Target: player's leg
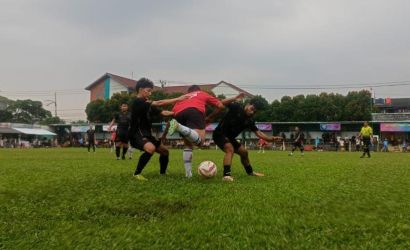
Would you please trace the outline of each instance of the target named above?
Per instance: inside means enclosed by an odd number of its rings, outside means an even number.
[[[290,153],[289,154],[291,157],[293,154],[293,153],[296,149],[296,143],[292,143],[292,148]]]
[[[169,158],[169,151],[166,146],[161,143],[160,142],[159,147],[156,148],[156,152],[160,154],[159,160],[160,166],[160,174],[162,175],[166,174],[167,166],[168,168]]]
[[[128,150],[128,140],[124,140],[122,143],[122,149],[123,147],[122,154],[122,159],[125,160],[126,158],[126,154]]]
[[[115,145],[115,149],[116,157],[117,160],[120,160],[120,155],[122,143],[119,141],[117,141]]]
[[[129,159],[132,159],[132,156],[135,150],[135,148],[134,148],[129,145],[128,149],[127,153],[128,151],[128,155]]]
[[[139,180],[148,180],[141,175],[141,174],[143,170],[149,161],[156,150],[156,149],[155,145],[151,142],[146,139],[148,138],[138,138],[137,141],[137,146],[138,148],[143,150],[144,151],[141,155],[137,164],[136,171],[135,169],[134,176]]]
[[[371,143],[370,138],[367,143],[367,154],[369,158],[371,157],[370,153],[370,149]]]
[[[302,143],[299,144],[301,154],[303,157],[304,153],[304,144]]]
[[[253,176],[265,176],[261,173],[257,173],[253,171],[253,168],[250,163],[249,156],[248,152],[242,144],[241,146],[238,142],[238,145],[234,145],[235,151],[235,153],[239,155],[241,160],[241,162],[247,174]]]
[[[212,138],[216,146],[221,149],[225,153],[223,161],[224,168],[223,171],[223,180],[226,181],[233,181],[233,179],[231,176],[231,167],[234,150],[233,146],[230,142],[228,138],[220,132],[216,131],[213,132]]]
[[[184,138],[184,146],[185,144],[183,151],[183,157],[185,172],[186,177],[190,178],[191,176],[192,178],[192,164],[193,150],[193,146],[191,142]]]
[[[173,133],[178,132],[185,138],[191,142],[198,145],[202,143],[201,138],[197,131],[194,129],[192,129],[179,123],[174,119],[173,118],[170,122],[170,126],[168,134],[172,135]]]
[[[225,153],[223,163],[224,167],[223,174],[223,180],[228,181],[233,181],[233,177],[231,175],[231,170],[232,160],[234,153],[234,148],[232,144],[228,142],[223,145],[223,150]]]
[[[180,113],[173,119],[170,122],[168,133],[171,135],[175,132],[179,132],[182,136],[192,143],[196,145],[201,145],[204,140],[205,136],[205,126],[206,128],[205,118],[204,114],[194,108],[190,108],[185,110]]]

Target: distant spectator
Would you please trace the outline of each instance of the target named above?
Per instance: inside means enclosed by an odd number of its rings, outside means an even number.
[[[384,138],[383,145],[383,147],[381,151],[384,152],[388,152],[388,143],[389,145],[387,138]]]
[[[405,138],[403,141],[402,148],[402,152],[407,152],[408,144],[407,145],[407,141]]]

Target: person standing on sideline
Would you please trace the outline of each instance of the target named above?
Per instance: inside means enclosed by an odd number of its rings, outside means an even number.
[[[300,130],[298,127],[295,127],[294,133],[294,137],[292,145],[292,150],[289,154],[289,156],[292,156],[294,151],[298,148],[300,149],[302,157],[304,154],[304,147],[303,143],[304,139],[304,134]]]
[[[128,135],[131,118],[131,114],[128,110],[128,104],[126,103],[122,103],[120,107],[120,113],[114,116],[114,117],[111,122],[109,127],[109,131],[111,131],[112,126],[116,123],[117,123],[116,135],[115,140],[115,144],[116,160],[120,160],[121,147],[122,149],[122,154],[121,159],[125,161],[127,151],[128,149],[129,137]]]
[[[266,144],[267,146],[267,142],[262,138],[260,138],[258,142],[259,146],[259,150],[258,153],[265,153],[265,149],[264,151]]]
[[[165,175],[169,160],[169,151],[163,144],[163,143],[152,135],[152,116],[157,115],[161,115],[167,117],[173,116],[174,112],[158,109],[157,107],[173,104],[178,101],[185,100],[186,96],[181,96],[177,98],[154,101],[149,101],[149,97],[151,96],[154,85],[152,81],[146,78],[142,78],[136,82],[136,87],[137,97],[133,102],[131,109],[131,118],[129,134],[131,146],[140,150],[143,152],[138,161],[134,174],[135,178],[140,181],[146,181],[147,179],[140,174],[148,163],[154,153],[156,152],[160,155],[159,159],[160,165],[160,173]]]
[[[381,151],[384,152],[388,152],[388,141],[386,137],[383,142],[383,147]]]
[[[364,158],[367,153],[368,158],[370,158],[371,157],[370,152],[370,146],[373,134],[373,131],[371,127],[369,126],[367,121],[365,121],[363,126],[361,129],[359,136],[362,139],[363,143],[363,153],[361,157],[359,158]]]
[[[94,130],[92,125],[90,125],[88,130],[86,132],[88,144],[88,151],[90,154],[90,148],[93,147],[93,151],[95,154],[96,148],[96,143],[95,130]]]
[[[201,146],[205,138],[206,116],[205,118],[206,105],[215,106],[218,110],[225,107],[219,99],[201,90],[199,86],[193,85],[189,87],[187,95],[190,98],[176,103],[172,110],[175,114],[174,119],[170,120],[168,132],[170,136],[176,132],[180,133],[184,140],[183,158],[186,177],[192,177],[192,165],[193,149],[194,145]]]

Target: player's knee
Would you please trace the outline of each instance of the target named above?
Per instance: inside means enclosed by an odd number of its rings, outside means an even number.
[[[225,145],[224,148],[224,152],[228,154],[233,154],[234,152],[234,148],[230,145]]]
[[[153,154],[156,150],[155,146],[153,144],[149,143],[148,143],[144,145],[144,151],[149,152],[147,153]]]

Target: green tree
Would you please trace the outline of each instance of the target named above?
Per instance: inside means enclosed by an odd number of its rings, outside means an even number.
[[[109,122],[112,118],[111,114],[110,109],[105,101],[100,99],[97,99],[87,104],[86,108],[86,112],[88,121],[93,122],[100,122],[105,123]]]
[[[44,109],[41,102],[39,101],[28,100],[18,100],[12,103],[7,109],[12,112],[13,117],[10,122],[23,123],[37,123],[42,121],[48,118],[52,117],[51,112],[47,110]]]

